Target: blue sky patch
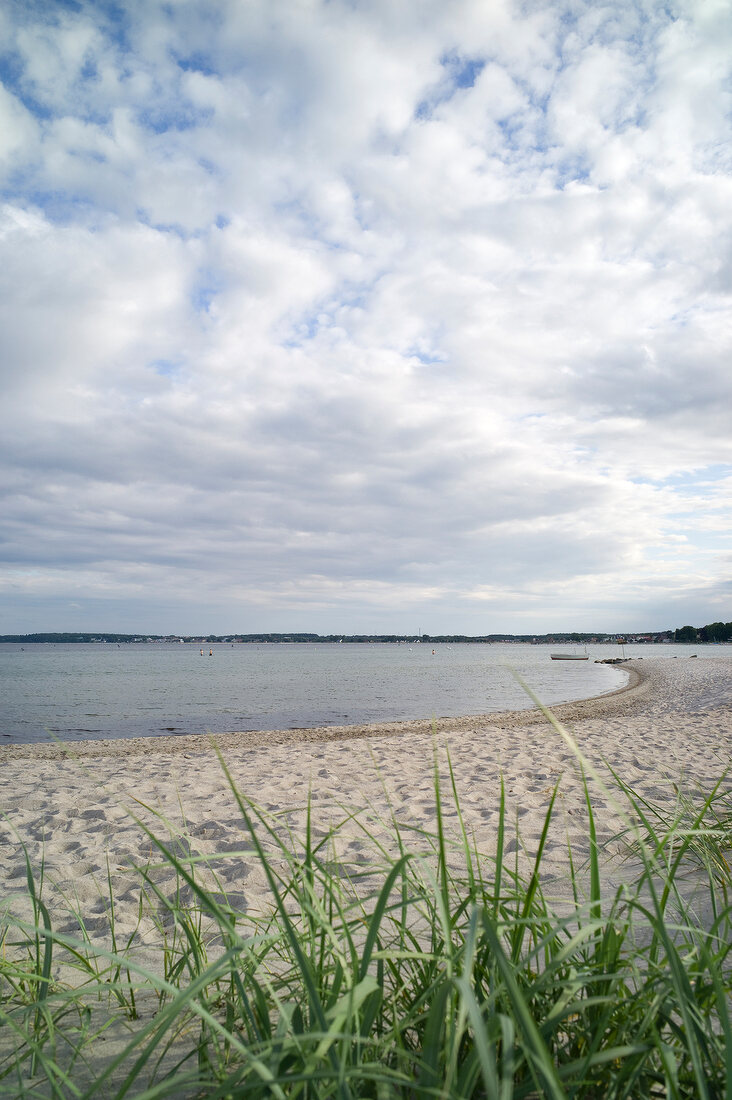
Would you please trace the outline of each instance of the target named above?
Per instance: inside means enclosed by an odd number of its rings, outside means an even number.
[[[428,350],[422,345],[409,347],[404,354],[411,358],[416,359],[422,364],[427,366],[446,362],[448,358],[444,352],[436,350]]]
[[[203,54],[196,52],[186,57],[182,57],[176,58],[176,62],[179,68],[186,72],[197,72],[207,76],[212,76],[216,75],[217,71],[212,61]]]
[[[458,55],[448,55],[441,63],[448,73],[454,87],[462,89],[473,87],[478,77],[484,68],[486,63],[484,59],[476,57],[472,58]]]
[[[457,91],[472,88],[486,63],[485,59],[477,57],[468,57],[452,52],[442,56],[440,62],[445,73],[445,79],[436,86],[417,105],[415,109],[415,118],[422,120],[429,118],[437,106],[450,100]]]
[[[191,302],[197,313],[208,313],[217,294],[221,291],[223,284],[222,278],[213,271],[201,272],[191,294]]]
[[[150,365],[157,374],[164,377],[172,378],[176,377],[180,374],[181,366],[181,362],[167,359],[159,359],[151,362]]]

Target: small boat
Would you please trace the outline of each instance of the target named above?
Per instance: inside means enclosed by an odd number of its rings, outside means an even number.
[[[556,653],[552,653],[549,657],[553,660],[587,661],[589,658],[589,654],[578,654]]]

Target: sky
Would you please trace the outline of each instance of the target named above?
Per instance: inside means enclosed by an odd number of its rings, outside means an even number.
[[[732,618],[732,7],[725,0],[98,0],[9,0],[0,9],[0,631],[451,633],[656,630]]]

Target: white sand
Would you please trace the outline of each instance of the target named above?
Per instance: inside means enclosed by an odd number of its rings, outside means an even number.
[[[341,815],[336,805],[370,807],[376,817],[388,818],[389,802],[400,822],[431,827],[435,820],[433,773],[435,746],[443,763],[449,749],[464,815],[480,849],[488,853],[494,849],[501,773],[504,777],[513,820],[518,819],[525,859],[531,857],[554,783],[561,778],[560,805],[547,853],[546,870],[555,875],[558,893],[566,873],[566,828],[583,852],[583,798],[575,760],[557,732],[538,711],[439,722],[436,734],[428,723],[404,723],[349,729],[217,736],[235,781],[244,795],[273,811],[289,811],[288,820],[297,827],[302,823],[301,809],[311,791],[316,824],[323,828]],[[249,848],[239,812],[216,756],[205,737],[76,743],[70,746],[11,746],[0,749],[2,773],[0,869],[1,895],[25,895],[25,863],[15,835],[22,839],[35,866],[45,859],[45,894],[58,928],[72,931],[75,922],[64,911],[61,895],[77,899],[91,934],[104,932],[107,859],[113,875],[119,933],[134,929],[137,917],[138,878],[129,866],[149,861],[153,847],[129,811],[139,815],[165,837],[166,829],[152,810],[181,827],[183,810],[191,845],[202,853]],[[656,658],[629,663],[631,685],[622,693],[554,708],[590,760],[599,765],[604,759],[629,783],[654,798],[669,798],[675,780],[707,786],[717,781],[732,761],[732,660],[722,657],[704,660]],[[245,855],[227,860],[219,870],[234,899],[250,912],[269,908],[267,888],[255,859]],[[609,837],[621,823],[601,789],[593,789],[602,836]],[[355,825],[341,842],[345,857],[359,861],[367,847]],[[143,924],[144,938],[156,938],[151,925]]]

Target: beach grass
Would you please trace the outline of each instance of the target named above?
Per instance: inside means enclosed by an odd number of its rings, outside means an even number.
[[[558,807],[555,787],[528,865],[519,856],[502,786],[495,850],[478,852],[460,810],[459,794],[448,758],[434,773],[435,817],[432,829],[393,818],[378,830],[367,812],[331,807],[324,822],[309,802],[301,831],[283,814],[266,812],[241,793],[220,759],[241,812],[241,850],[202,856],[184,833],[159,816],[153,828],[138,810],[152,858],[137,868],[138,916],[153,915],[154,943],[117,929],[114,877],[108,869],[105,934],[87,928],[82,908],[68,901],[76,931],[53,927],[49,879],[26,855],[26,894],[8,894],[0,904],[0,1097],[73,1097],[355,1098],[590,1098],[687,1097],[717,1099],[732,1096],[732,918],[729,865],[732,842],[732,800],[723,780],[709,793],[678,789],[670,804],[653,803],[615,777],[612,790],[627,825],[611,846],[627,858],[622,886],[610,886],[606,869],[616,857],[600,848],[589,777],[584,781],[588,860],[581,863],[567,840],[568,894],[554,898],[552,877],[545,873],[545,849]],[[237,859],[256,860],[269,892],[270,910],[253,914],[226,885],[219,870]],[[363,841],[358,860],[344,858],[342,836],[358,831]]]

